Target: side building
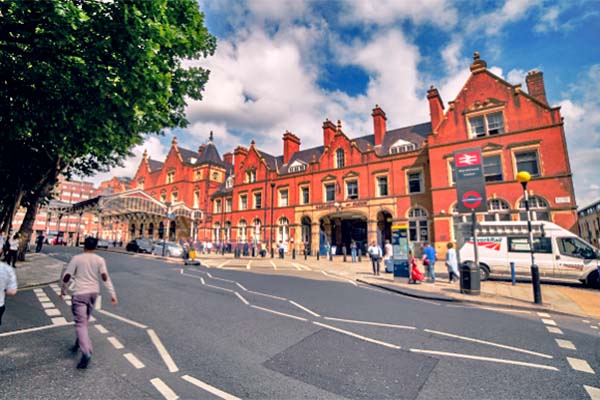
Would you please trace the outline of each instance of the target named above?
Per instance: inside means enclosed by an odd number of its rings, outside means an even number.
[[[579,210],[578,214],[579,236],[597,248],[600,248],[600,201],[597,201],[592,204]]]

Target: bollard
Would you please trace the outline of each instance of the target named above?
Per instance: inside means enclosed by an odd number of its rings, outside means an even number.
[[[333,261],[333,255],[330,249],[329,256],[329,261]]]
[[[318,249],[316,252],[316,258],[318,262],[320,258],[320,252]]]
[[[307,251],[305,248],[304,253],[304,260],[307,260]]]
[[[256,249],[254,245],[252,248],[251,256],[254,257],[256,256]]]
[[[362,262],[362,251],[358,251],[358,262]]]
[[[531,272],[533,288],[534,299],[534,303],[537,304],[542,304],[542,298],[540,284],[539,269],[537,265],[533,264],[532,266],[531,264]]]
[[[295,247],[292,251],[292,259],[295,260],[296,258],[296,251]]]
[[[347,260],[347,253],[346,246],[343,246],[342,248],[343,260],[344,264]]]
[[[511,278],[512,282],[512,286],[515,286],[516,284],[516,277],[515,268],[515,264],[514,262],[510,262]]]
[[[271,248],[271,258],[274,258],[274,250],[275,249]]]

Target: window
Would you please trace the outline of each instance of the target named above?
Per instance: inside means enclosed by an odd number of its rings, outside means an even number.
[[[335,200],[335,183],[325,184],[325,202],[330,202]]]
[[[345,157],[344,150],[340,148],[336,152],[336,168],[343,168],[345,165]]]
[[[287,218],[283,217],[279,219],[278,239],[279,241],[284,242],[284,243],[288,241],[289,235],[289,221]]]
[[[225,187],[228,189],[233,187],[233,176],[231,176],[227,178],[226,181]]]
[[[484,116],[480,116],[469,118],[469,121],[471,137],[482,137],[490,135],[494,135],[504,133],[504,129],[503,116],[501,112],[490,114]]]
[[[529,239],[526,237],[508,237],[508,252],[526,253],[530,253]],[[551,238],[547,237],[535,237],[533,241],[534,252],[537,253],[552,254],[552,247]]]
[[[198,191],[194,191],[193,198],[193,208],[199,208],[199,202],[200,192]]]
[[[178,201],[178,192],[173,192],[171,195],[171,199],[172,203],[174,203]]]
[[[201,180],[202,178],[202,170],[198,169],[196,170],[195,171],[194,177],[196,181]]]
[[[261,225],[261,221],[259,219],[255,219],[253,222],[253,228],[251,234],[252,239],[253,243],[257,243],[260,242]]]
[[[246,210],[247,208],[247,195],[245,194],[241,194],[239,200],[239,206],[240,210]]]
[[[428,230],[427,213],[424,209],[418,207],[410,210],[409,213],[409,240],[412,242],[424,242],[429,240]]]
[[[538,196],[533,196],[529,198],[529,205],[531,216],[531,220],[536,221],[550,221],[549,208],[548,203],[542,198]],[[524,199],[522,199],[519,204],[520,211],[519,216],[521,221],[527,221],[527,216]]]
[[[166,193],[162,193],[160,196],[160,201],[164,203],[166,202]]]
[[[377,194],[379,197],[388,196],[388,181],[387,176],[380,176],[376,178],[377,182]]]
[[[414,150],[417,148],[415,144],[411,143],[400,145],[395,145],[389,148],[389,154],[397,154]]]
[[[498,155],[483,157],[483,165],[485,180],[486,182],[490,182],[501,181],[503,180],[501,159],[502,158]]]
[[[511,221],[510,208],[509,204],[505,201],[500,199],[490,199],[487,203],[488,212],[484,216],[485,221]]]
[[[216,213],[220,213],[222,210],[222,204],[220,198],[219,200],[215,200],[214,205],[214,212]]]
[[[169,171],[171,172],[167,172],[166,179],[166,184],[173,183],[175,179],[175,171]]]
[[[287,189],[283,189],[279,191],[279,206],[282,207],[288,206],[288,191]]]
[[[140,179],[139,181],[138,179],[138,183],[137,187],[142,190],[144,189],[144,179]]]
[[[529,152],[516,153],[515,156],[517,172],[523,171],[527,171],[532,176],[540,176],[539,169],[538,155],[537,151],[527,151]]]
[[[293,172],[298,172],[306,170],[307,165],[298,161],[294,161],[294,163],[288,167],[288,172],[292,173]]]
[[[213,172],[212,176],[212,180],[217,181],[219,181],[220,177],[219,173],[217,172]]]
[[[225,212],[231,212],[232,210],[232,198],[227,198],[225,201]]]
[[[246,242],[247,238],[247,224],[245,220],[241,220],[239,223],[239,235],[238,240],[242,242]]]
[[[310,200],[309,195],[310,195],[309,188],[308,186],[304,186],[300,188],[300,192],[301,196],[300,201],[301,204],[309,204]]]
[[[347,181],[346,183],[347,193],[347,198],[350,199],[357,199],[358,197],[358,182],[355,180],[351,181]]]
[[[220,237],[221,226],[219,222],[217,222],[214,224],[213,233],[213,242],[220,242],[221,238]]]
[[[246,172],[246,182],[248,183],[252,183],[256,182],[256,170],[252,169]]]
[[[423,191],[422,184],[422,174],[419,170],[419,172],[411,172],[407,174],[408,180],[408,188],[409,193],[420,193]]]
[[[562,238],[557,238],[557,243],[559,250],[562,255],[584,259],[598,259],[598,254],[594,250],[594,249],[579,239],[575,237],[566,237]]]
[[[225,238],[223,239],[227,242],[229,242],[231,239],[231,223],[230,221],[226,221],[224,225],[224,232]]]
[[[256,192],[258,193],[254,193],[254,208],[257,209],[261,209],[262,207],[262,193],[260,192]]]

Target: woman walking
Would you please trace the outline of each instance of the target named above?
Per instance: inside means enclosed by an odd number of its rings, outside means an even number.
[[[455,279],[459,281],[458,265],[456,252],[453,247],[453,243],[449,242],[447,245],[446,261],[446,265],[448,269],[449,278],[449,282],[453,282]]]

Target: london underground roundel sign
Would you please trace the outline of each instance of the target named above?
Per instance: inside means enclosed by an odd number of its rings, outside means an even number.
[[[473,209],[477,208],[482,202],[483,198],[481,194],[475,191],[468,191],[463,194],[462,198],[462,202],[464,206],[468,208]]]

